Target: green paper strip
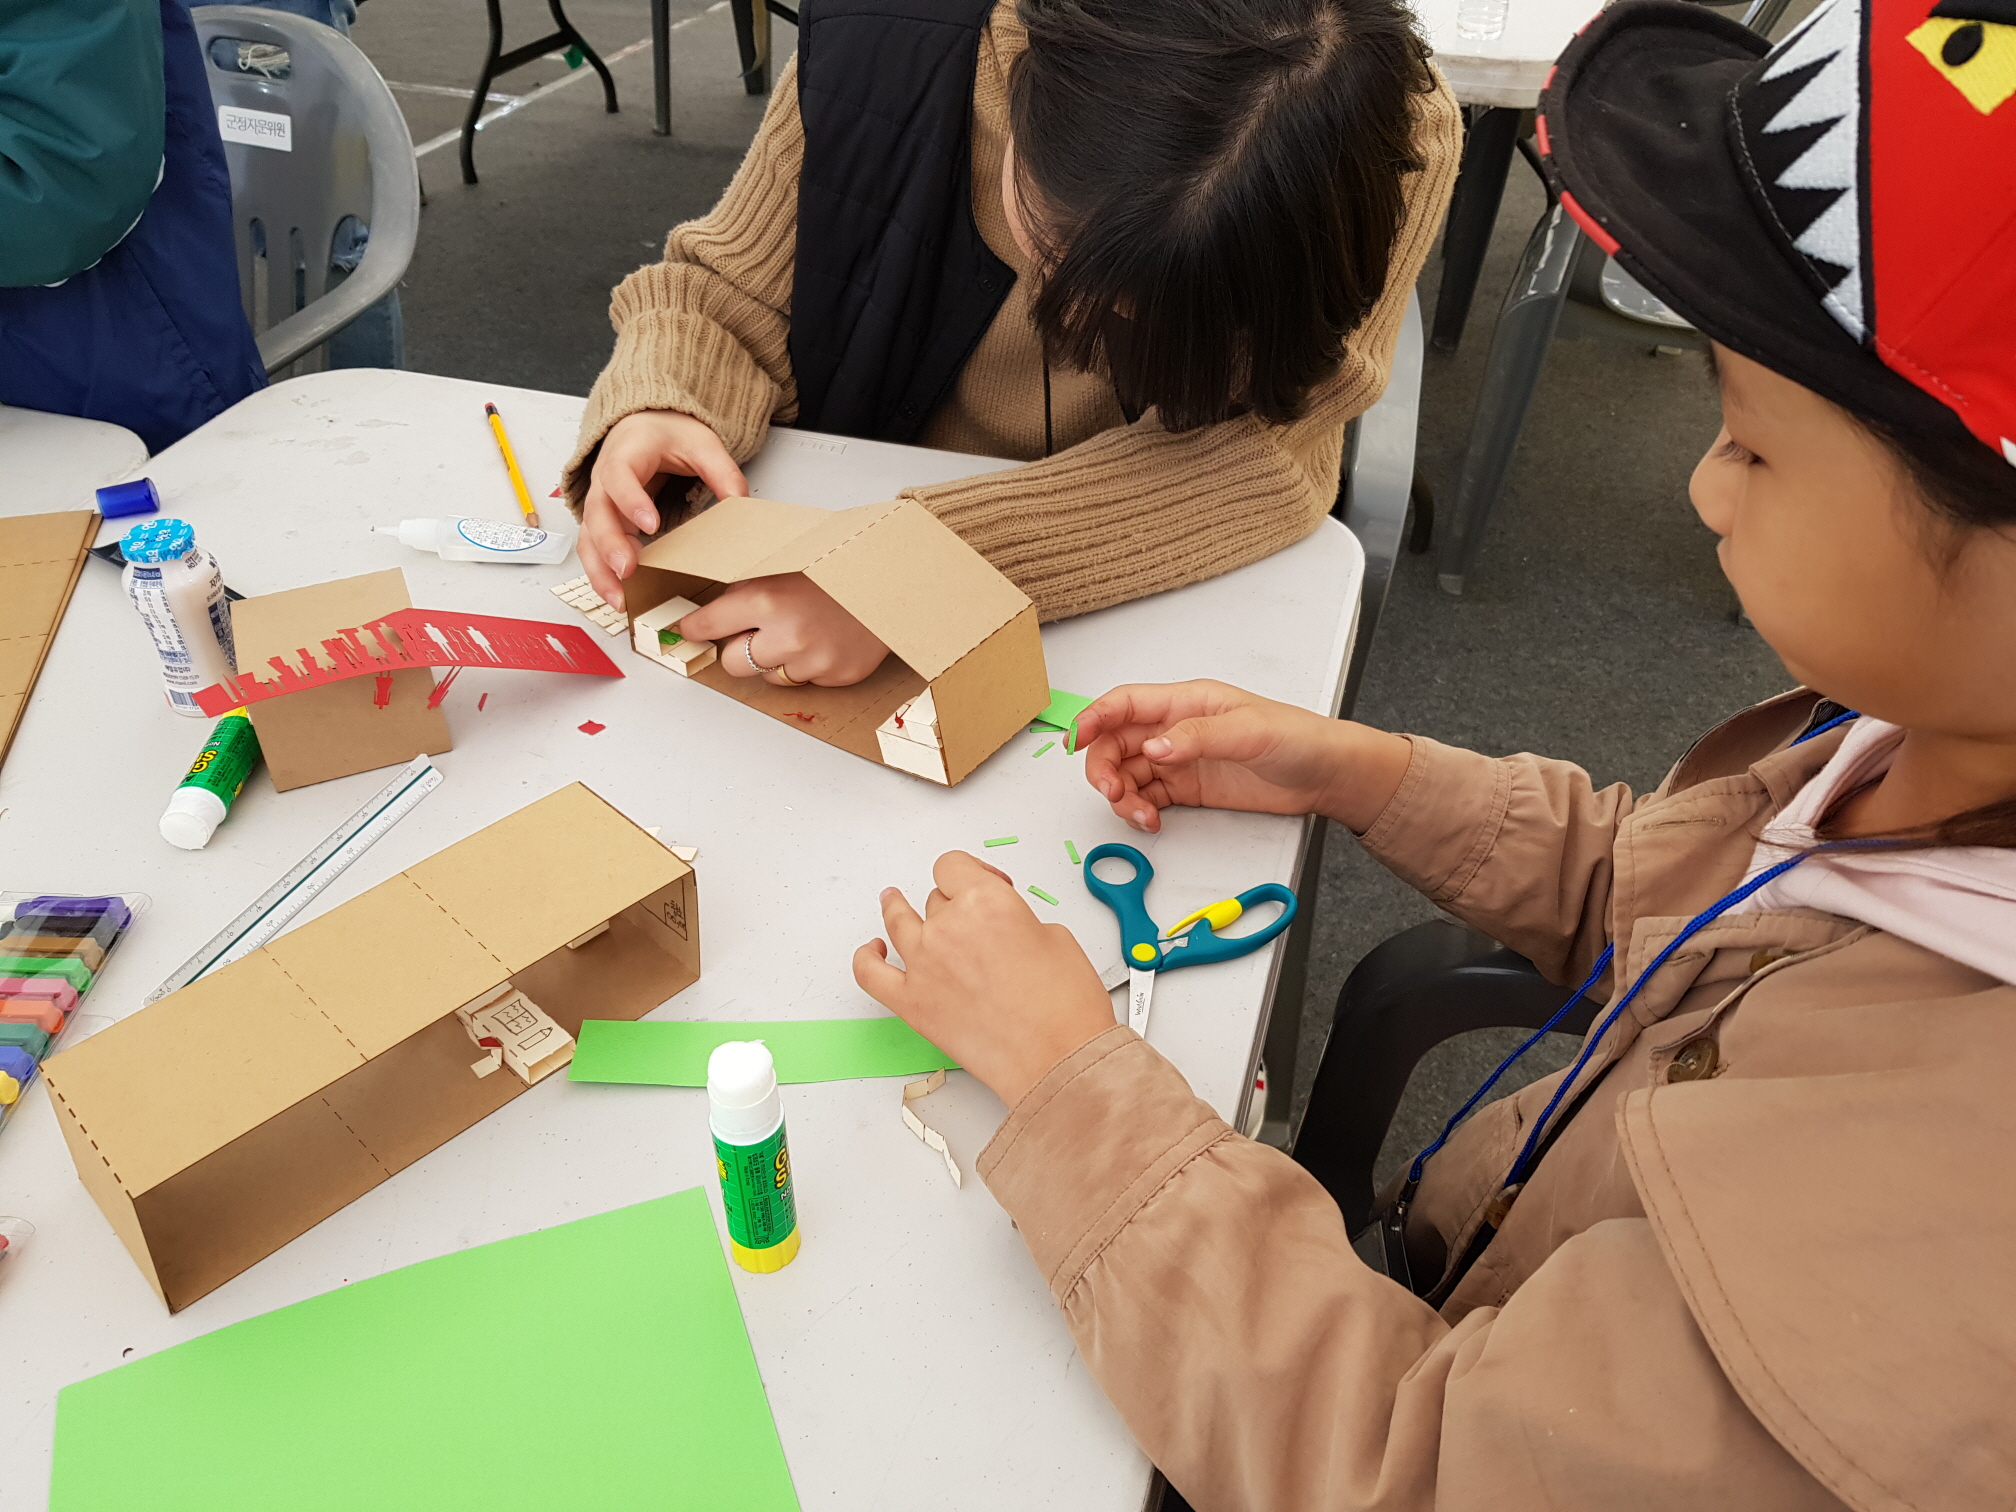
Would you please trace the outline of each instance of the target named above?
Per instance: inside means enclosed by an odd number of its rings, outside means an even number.
[[[1058,906],[1059,900],[1047,892],[1032,885],[1026,890],[1031,894],[1054,906]]]
[[[780,1083],[800,1083],[914,1075],[958,1067],[956,1062],[895,1017],[734,1023],[681,1021],[585,1021],[568,1074],[570,1081],[704,1087],[708,1057],[718,1045],[731,1041],[763,1040],[771,1051]]]
[[[1019,836],[1006,836],[983,841],[983,848],[991,848],[1010,845],[1019,843]]]
[[[1039,757],[1055,746],[1056,742],[1054,740],[1046,742],[1032,753],[1034,757]]]
[[[1064,842],[1068,858],[1073,865],[1082,865],[1082,859],[1074,843],[1068,840]]]
[[[58,1396],[51,1512],[420,1512],[498,1512],[542,1508],[732,1508],[739,1512],[796,1512],[799,1507],[707,1201],[700,1188],[412,1265],[204,1335],[65,1388]]]
[[[1076,752],[1076,719],[1095,699],[1052,688],[1050,704],[1032,721],[1032,725],[1064,733],[1067,752]]]

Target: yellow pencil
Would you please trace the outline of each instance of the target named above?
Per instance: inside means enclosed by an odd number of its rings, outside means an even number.
[[[495,403],[485,403],[487,417],[506,466],[524,518],[529,525],[536,528],[540,525],[539,517],[516,460]]]

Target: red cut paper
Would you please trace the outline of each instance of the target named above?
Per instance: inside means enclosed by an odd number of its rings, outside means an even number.
[[[608,727],[604,724],[591,720],[582,724],[578,728],[581,732],[592,736],[600,733]]]
[[[237,707],[359,676],[383,676],[410,667],[481,667],[619,677],[623,674],[581,626],[447,611],[405,608],[323,640],[319,657],[300,647],[293,662],[280,657],[269,658],[270,673],[255,674],[249,669],[198,692],[194,698],[205,713],[217,718]]]

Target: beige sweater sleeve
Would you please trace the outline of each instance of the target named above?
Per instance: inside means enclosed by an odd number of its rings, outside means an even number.
[[[1461,117],[1453,97],[1438,78],[1437,90],[1420,101],[1416,141],[1424,167],[1407,182],[1407,212],[1381,302],[1349,340],[1337,373],[1313,392],[1308,415],[1289,426],[1271,426],[1249,416],[1182,434],[1166,432],[1151,412],[1133,425],[1107,430],[1057,455],[1014,470],[908,490],[1028,595],[1048,622],[1206,579],[1267,556],[1309,535],[1336,502],[1346,426],[1383,394],[1408,301],[1446,210],[1461,152]]]
[[[1700,1336],[1646,1221],[1607,1221],[1570,1240],[1501,1308],[1476,1309],[1455,1325],[1356,1258],[1329,1195],[1289,1157],[1236,1135],[1191,1093],[1174,1067],[1119,1025],[1058,1064],[1015,1109],[980,1159],[979,1171],[1021,1231],[1090,1369],[1144,1450],[1199,1512],[1328,1512],[1376,1508],[1447,1512],[1558,1512],[1562,1509],[1839,1508],[1745,1409]]]
[[[797,404],[787,347],[796,240],[797,187],[803,148],[793,57],[777,80],[759,132],[724,195],[709,215],[673,228],[661,262],[638,269],[615,289],[609,313],[617,335],[614,353],[589,395],[575,452],[563,474],[569,502],[579,512],[595,452],[610,427],[630,413],[668,409],[696,416],[715,430],[737,462],[746,462],[760,450],[772,420],[791,420]]]

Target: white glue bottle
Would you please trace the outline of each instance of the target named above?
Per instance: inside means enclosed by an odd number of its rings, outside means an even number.
[[[192,526],[178,518],[159,518],[134,526],[121,543],[127,563],[122,582],[150,635],[161,660],[167,701],[179,715],[207,718],[193,695],[236,672],[232,624],[221,571],[214,557],[197,546]]]
[[[787,1139],[772,1054],[761,1041],[719,1044],[710,1055],[707,1072],[708,1108],[733,1256],[744,1269],[760,1273],[779,1271],[796,1256],[800,1244]]]
[[[573,534],[471,517],[408,519],[395,526],[374,526],[374,533],[396,537],[403,545],[435,553],[445,560],[553,564],[564,560],[573,549]]]

